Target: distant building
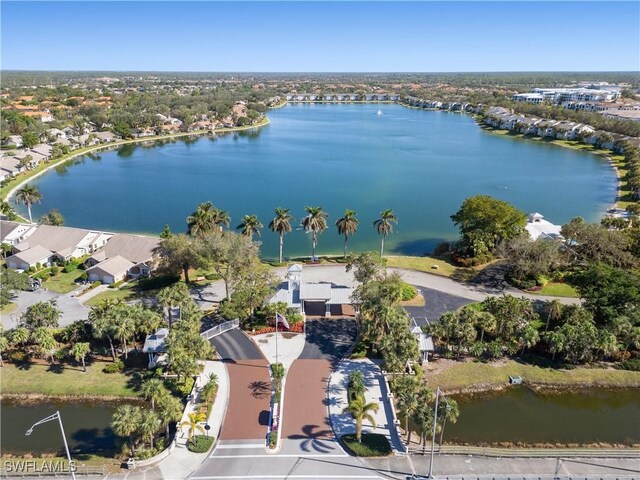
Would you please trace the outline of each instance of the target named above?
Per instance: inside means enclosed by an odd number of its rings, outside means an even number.
[[[526,231],[528,232],[533,241],[540,238],[552,240],[562,240],[561,231],[561,226],[552,224],[552,223],[544,219],[543,215],[539,213],[532,213],[528,215],[528,220],[525,226]]]

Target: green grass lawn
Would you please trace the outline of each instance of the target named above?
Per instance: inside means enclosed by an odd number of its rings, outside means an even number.
[[[49,278],[43,282],[43,287],[49,290],[59,293],[68,293],[74,290],[81,285],[74,282],[84,273],[84,270],[78,269],[68,273],[62,272],[55,276]]]
[[[604,368],[577,367],[569,370],[556,369],[521,363],[510,359],[504,359],[492,362],[482,362],[470,360],[461,361],[449,360],[436,360],[427,367],[426,382],[432,389],[438,386],[445,391],[458,391],[471,388],[483,388],[488,389],[508,383],[509,376],[520,375],[526,383],[542,386],[547,385],[581,386],[640,387],[640,372],[628,371]]]
[[[579,297],[578,293],[573,286],[566,283],[562,283],[548,282],[542,289],[538,291],[533,291],[528,293],[552,296],[563,297],[572,297],[577,298]]]
[[[7,315],[11,313],[17,309],[17,304],[10,302],[1,309],[0,310],[0,315]]]
[[[453,278],[462,281],[469,281],[473,279],[485,265],[474,268],[464,268],[454,265],[451,261],[448,256],[439,257],[425,256],[418,257],[416,256],[385,256],[386,266],[391,267],[411,269]]]
[[[126,284],[119,288],[112,289],[110,288],[96,295],[85,302],[85,305],[90,307],[96,305],[105,299],[121,299],[125,301],[133,300],[139,296],[135,289],[136,284]]]
[[[87,372],[83,374],[81,366],[57,365],[52,366],[33,363],[19,367],[8,363],[1,369],[0,386],[3,394],[36,394],[58,396],[80,396],[87,395],[121,397],[138,397],[133,387],[135,380],[131,374],[121,373],[106,374],[101,370],[110,363],[97,361],[87,367]]]
[[[362,457],[372,457],[387,456],[391,454],[392,450],[388,440],[384,435],[372,433],[363,433],[361,443],[357,441],[355,434],[342,435],[341,440],[348,452],[355,456]]]

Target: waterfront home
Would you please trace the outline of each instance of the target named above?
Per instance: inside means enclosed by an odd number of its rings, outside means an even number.
[[[308,315],[320,316],[343,315],[353,315],[352,298],[354,288],[342,287],[329,283],[310,283],[302,281],[302,265],[294,264],[288,267],[285,281],[279,285],[278,289],[268,302],[274,303],[283,302],[300,313]]]
[[[35,247],[22,251],[10,256],[5,260],[8,268],[19,270],[26,270],[33,266],[35,268],[39,265],[43,267],[49,266],[53,260],[54,256],[54,253],[39,245],[35,246]]]
[[[121,280],[115,280],[116,277],[129,278],[134,279],[150,275],[157,264],[157,252],[160,242],[158,238],[127,234],[113,234],[106,242],[103,248],[93,253],[85,263],[90,267],[86,272],[92,271],[96,276],[96,280],[105,283],[114,283]],[[121,257],[105,266],[102,264],[116,257]],[[102,265],[101,269],[93,269],[93,267]]]
[[[20,164],[20,160],[13,156],[12,157],[6,156],[2,156],[0,159],[0,181],[10,178],[21,172],[23,168]]]
[[[24,252],[37,247],[43,247],[53,253],[59,261],[66,261],[74,258],[78,258],[91,253],[102,247],[113,234],[108,233],[68,227],[45,225],[38,225],[35,229],[25,236],[23,240],[14,245],[14,252]]]
[[[430,325],[427,319],[423,317],[424,318],[412,318],[409,327],[411,333],[418,341],[418,347],[421,363],[428,363],[429,354],[434,352],[434,344],[431,336],[423,332],[422,327]]]
[[[511,97],[512,101],[531,103],[535,104],[539,104],[543,102],[545,98],[541,94],[537,93],[523,93],[521,94],[516,94]]]
[[[0,220],[0,243],[12,246],[20,242],[36,229],[38,226],[31,224],[27,224],[6,220]]]
[[[41,156],[43,161],[48,161],[51,157],[53,149],[52,145],[43,144],[39,144],[28,151],[32,155],[37,154]]]
[[[4,146],[18,148],[22,147],[23,145],[23,140],[21,136],[19,135],[12,135],[8,137],[2,142],[3,147]]]
[[[94,282],[98,281],[107,284],[112,284],[123,281],[127,278],[129,272],[135,265],[134,263],[119,255],[107,259],[91,267],[86,270],[87,275],[90,282]]]
[[[161,328],[151,335],[147,335],[144,344],[142,352],[148,354],[149,359],[148,368],[154,368],[158,363],[162,363],[167,350],[165,342],[169,334],[169,328]]]
[[[114,142],[115,141],[119,139],[120,138],[113,133],[109,131],[103,131],[101,132],[94,132],[93,135],[102,143]]]
[[[51,128],[46,131],[46,134],[55,141],[57,139],[65,138],[67,137],[66,133],[62,130],[55,128]]]
[[[561,226],[552,224],[552,223],[544,219],[543,215],[536,212],[528,215],[527,222],[525,226],[526,231],[528,232],[532,240],[536,240],[540,238],[551,240],[562,240],[561,231]]]

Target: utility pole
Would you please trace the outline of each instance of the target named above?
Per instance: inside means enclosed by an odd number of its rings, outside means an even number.
[[[431,451],[430,462],[429,467],[428,478],[432,479],[433,467],[434,451],[436,432],[437,426],[438,404],[439,403],[440,389],[438,385],[436,392],[436,397],[434,411],[434,419],[432,435]]]

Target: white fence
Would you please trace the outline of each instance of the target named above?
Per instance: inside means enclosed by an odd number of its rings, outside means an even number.
[[[207,340],[212,338],[225,332],[239,327],[239,320],[235,319],[222,323],[203,332],[200,334]]]

